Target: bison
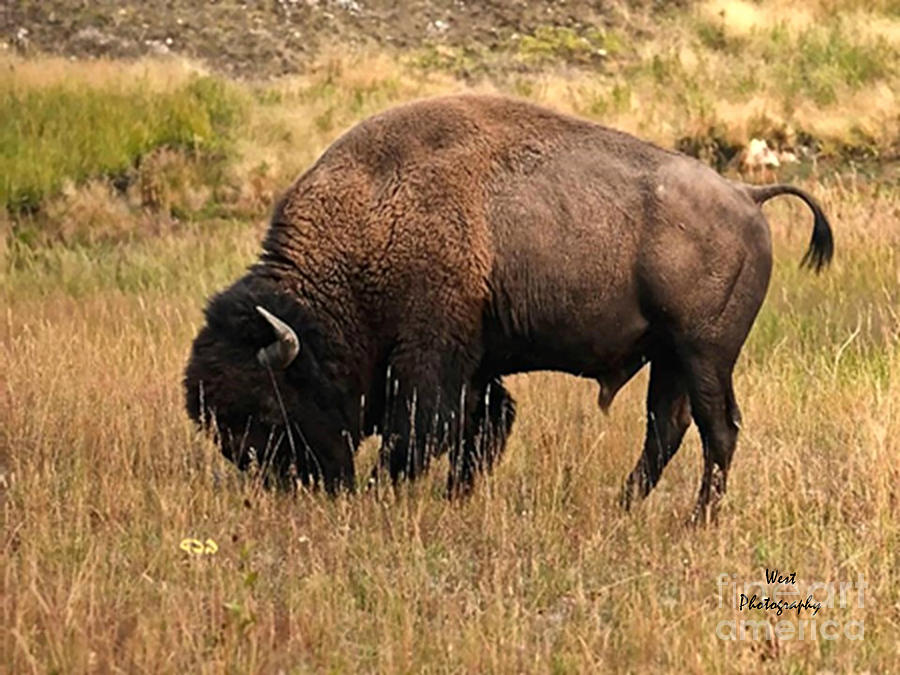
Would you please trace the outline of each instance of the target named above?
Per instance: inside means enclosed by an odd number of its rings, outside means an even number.
[[[368,118],[341,136],[287,191],[275,207],[259,259],[244,276],[208,302],[205,325],[195,339],[184,379],[189,416],[216,436],[224,455],[242,469],[255,459],[274,482],[321,484],[330,492],[355,488],[354,453],[362,438],[379,432],[383,440],[379,464],[395,481],[418,477],[438,453],[449,452],[448,494],[468,493],[478,472],[489,470],[503,452],[516,408],[501,379],[506,374],[550,369],[597,380],[602,410],[645,364],[650,364],[646,435],[640,459],[626,480],[620,501],[625,508],[651,492],[693,418],[702,437],[704,469],[694,516],[709,517],[725,489],[741,419],[732,384],[733,367],[767,291],[772,264],[770,231],[759,205],[787,193],[803,200],[815,216],[805,263],[817,271],[833,257],[833,235],[822,209],[806,192],[788,185],[752,186],[728,180],[696,160],[599,125],[524,102],[496,96],[464,95],[413,102]]]

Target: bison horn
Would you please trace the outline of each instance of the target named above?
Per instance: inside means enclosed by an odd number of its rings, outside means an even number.
[[[271,344],[260,349],[257,354],[257,358],[262,365],[281,370],[286,369],[298,355],[300,350],[300,343],[297,334],[288,324],[260,306],[256,306],[256,310],[264,317],[274,330],[277,340]]]

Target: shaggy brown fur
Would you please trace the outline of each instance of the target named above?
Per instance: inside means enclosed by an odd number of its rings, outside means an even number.
[[[354,486],[353,454],[362,437],[377,431],[383,436],[383,463],[394,479],[417,477],[435,453],[450,450],[449,493],[469,490],[477,471],[488,469],[502,450],[514,418],[514,405],[499,378],[510,373],[549,368],[598,380],[602,408],[645,363],[650,363],[647,436],[642,456],[625,485],[623,505],[650,493],[693,417],[701,432],[706,463],[696,513],[706,515],[724,490],[741,418],[731,385],[732,368],[766,292],[772,263],[769,228],[758,206],[776,194],[801,196],[816,216],[807,261],[818,269],[832,257],[831,230],[819,207],[807,194],[788,186],[752,187],[728,181],[697,161],[607,128],[519,101],[489,96],[458,96],[415,102],[367,119],[342,136],[295,182],[275,209],[260,261],[241,279],[209,303],[206,326],[197,337],[185,378],[188,409],[195,421],[214,420],[226,455],[243,467],[251,448],[282,477],[296,470],[304,481],[322,479],[329,490]],[[259,304],[293,328],[302,343],[299,356],[284,370],[262,367],[255,353],[276,338],[255,307]]]

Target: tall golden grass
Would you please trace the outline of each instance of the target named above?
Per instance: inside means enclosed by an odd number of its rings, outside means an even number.
[[[388,58],[374,62],[334,61],[323,70],[256,89],[223,179],[247,216],[189,221],[113,244],[30,246],[4,215],[8,247],[0,281],[0,672],[827,672],[890,672],[900,660],[900,467],[900,194],[891,183],[848,172],[838,175],[813,172],[801,183],[821,200],[835,227],[837,253],[833,266],[819,277],[797,269],[810,232],[810,213],[787,198],[767,204],[777,261],[769,295],[738,365],[736,388],[745,419],[726,500],[717,526],[694,530],[684,525],[699,486],[701,456],[694,429],[651,497],[632,514],[621,513],[615,498],[643,443],[646,372],[636,376],[604,417],[596,407],[596,384],[547,372],[510,379],[520,414],[504,460],[467,501],[444,501],[442,465],[416,485],[330,499],[317,493],[289,496],[264,491],[251,479],[239,475],[191,425],[184,414],[180,378],[205,297],[241,273],[256,255],[267,201],[342,129],[360,117],[398,101],[465,87],[446,73],[410,71]],[[762,611],[736,611],[730,584],[756,583],[774,566],[807,584],[866,581],[864,606],[823,607],[810,627],[807,614],[777,617],[807,628],[806,638],[721,640],[720,622],[767,619]],[[506,86],[561,109],[585,113],[595,84],[579,75],[554,73]],[[647,109],[633,99],[604,113],[617,125],[636,131],[670,111],[672,120],[684,113],[670,101]],[[863,639],[822,639],[821,624],[863,623]],[[186,537],[216,542],[215,553],[191,554],[179,546]],[[371,441],[357,457],[360,476],[376,461]],[[82,77],[54,62],[53,78]],[[671,143],[675,136],[662,128],[656,141]],[[41,79],[39,64],[29,64],[29,78]]]

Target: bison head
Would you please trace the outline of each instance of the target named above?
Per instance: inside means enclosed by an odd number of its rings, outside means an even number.
[[[359,431],[353,428],[347,404],[351,398],[344,393],[328,361],[328,343],[295,298],[273,289],[271,284],[250,275],[211,300],[206,310],[206,324],[195,339],[184,379],[188,414],[203,428],[211,432],[225,456],[243,470],[256,464],[269,484],[292,485],[295,478],[306,484],[323,481],[329,490],[352,485],[352,444]]]

